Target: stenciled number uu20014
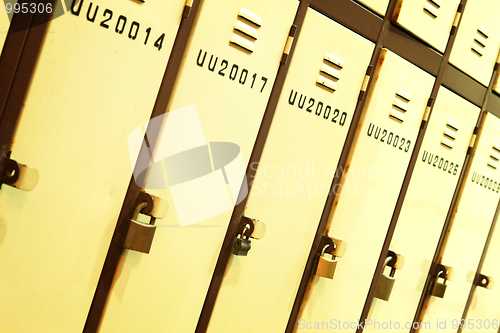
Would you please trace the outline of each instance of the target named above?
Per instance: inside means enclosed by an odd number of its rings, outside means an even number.
[[[148,27],[145,31],[144,35],[139,22],[135,21],[130,22],[125,15],[119,15],[115,23],[114,19],[116,16],[112,10],[106,8],[103,11],[98,22],[102,28],[108,29],[113,26],[114,26],[115,33],[121,35],[125,33],[130,40],[144,40],[144,45],[147,45],[150,40],[150,35],[152,35],[152,28]],[[89,22],[93,23],[95,22],[99,12],[99,7],[97,4],[94,9],[94,4],[90,1],[87,11],[86,17]],[[71,7],[71,13],[79,17],[84,2],[84,0],[73,0]],[[160,51],[165,37],[165,33],[162,33],[155,41],[153,45]],[[78,1],[78,5],[75,3]]]

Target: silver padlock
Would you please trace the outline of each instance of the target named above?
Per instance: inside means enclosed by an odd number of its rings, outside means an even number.
[[[318,261],[318,266],[317,264],[315,275],[326,278],[333,279],[333,278],[337,264],[337,262],[336,257],[332,255],[332,259],[325,257],[325,250],[332,245],[326,244],[323,248],[319,258]]]
[[[149,224],[137,221],[138,215],[142,209],[148,206],[148,202],[143,202],[136,207],[131,220],[129,226],[125,240],[124,247],[131,250],[140,252],[145,253],[149,253],[152,243],[156,229],[154,223],[156,219],[152,217]]]
[[[453,268],[437,263],[435,271],[438,273],[435,276],[435,278],[430,287],[430,291],[431,295],[440,298],[444,298],[445,293],[447,286],[445,281],[452,281],[454,277],[455,272]],[[443,282],[439,282],[439,279],[443,279]]]
[[[393,252],[394,251],[389,251],[385,261],[384,270],[388,267],[390,267],[390,272],[389,276],[383,274],[383,270],[377,285],[375,292],[374,297],[385,301],[389,301],[390,296],[392,292],[395,282],[395,276],[396,269],[401,269],[404,264],[404,257]]]

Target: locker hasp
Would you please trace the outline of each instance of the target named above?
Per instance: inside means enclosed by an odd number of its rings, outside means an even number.
[[[251,247],[251,241],[249,238],[257,239],[261,239],[265,234],[266,230],[266,226],[264,222],[244,216],[242,216],[240,220],[238,228],[236,237],[233,243],[232,254],[240,256],[247,256],[248,252]]]
[[[14,160],[7,157],[3,157],[3,163],[0,163],[0,185],[5,184],[25,191],[29,191],[33,190],[36,186],[39,179],[39,175],[38,170],[32,167],[19,163]]]

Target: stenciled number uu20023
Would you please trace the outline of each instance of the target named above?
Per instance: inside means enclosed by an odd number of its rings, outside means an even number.
[[[153,32],[151,26],[144,30],[143,30],[139,22],[135,21],[130,22],[130,20],[124,15],[115,15],[113,11],[107,8],[100,11],[99,5],[94,5],[91,1],[88,5],[87,10],[86,17],[89,22],[94,23],[97,17],[99,25],[105,29],[114,28],[115,33],[121,35],[126,34],[130,40],[139,40],[144,41],[144,45],[148,45],[148,41],[151,44],[154,39],[155,41],[153,45],[159,50],[162,50],[162,45],[165,37],[165,33],[163,33],[155,40],[153,37]],[[72,0],[71,13],[77,16],[79,16],[81,12],[83,4],[86,0]],[[98,14],[102,12],[102,16]]]

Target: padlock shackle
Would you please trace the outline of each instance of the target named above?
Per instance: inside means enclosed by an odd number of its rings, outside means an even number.
[[[136,208],[134,210],[132,217],[133,220],[137,220],[139,214],[144,208],[148,206],[148,202],[146,201],[145,201],[136,206]]]

